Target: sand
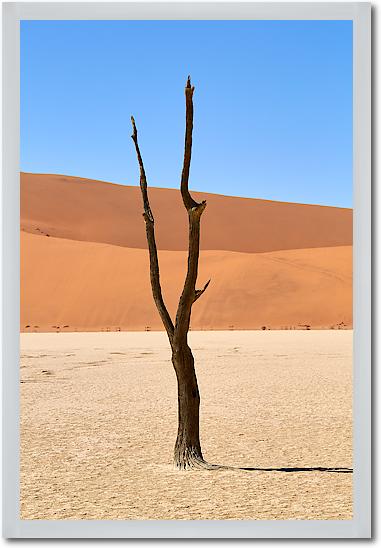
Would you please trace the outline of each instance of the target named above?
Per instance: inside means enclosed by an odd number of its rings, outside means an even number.
[[[178,472],[172,469],[171,461],[176,432],[176,384],[167,342],[164,333],[135,333],[21,334],[21,518],[29,519],[352,519],[352,474],[329,471],[198,471]],[[352,468],[352,331],[230,331],[225,332],[191,332],[190,339],[194,351],[201,394],[201,437],[205,457],[211,462],[244,467],[270,468],[297,467]]]
[[[309,325],[311,329],[330,328],[347,328],[352,326],[352,246],[345,246],[261,253],[242,253],[222,251],[202,251],[200,259],[199,279],[201,288],[209,278],[211,283],[204,295],[193,306],[191,327],[196,330],[217,329],[302,329]],[[146,250],[132,249],[104,244],[76,241],[21,233],[21,330],[26,331],[73,331],[159,330],[163,327],[153,301],[150,284],[148,254]],[[163,293],[170,312],[174,318],[185,275],[187,256],[185,251],[161,251],[159,255]]]
[[[344,329],[352,327],[352,209],[296,204],[202,193],[194,193],[198,200],[206,199],[208,204],[202,219],[199,288],[212,279],[207,291],[194,307],[191,326],[193,330],[263,329]],[[67,176],[23,173],[21,177],[21,332],[75,331],[160,330],[162,326],[151,295],[147,246],[139,187],[125,186]],[[188,221],[179,190],[149,188],[154,217],[164,295],[170,313],[174,316],[185,276]]]

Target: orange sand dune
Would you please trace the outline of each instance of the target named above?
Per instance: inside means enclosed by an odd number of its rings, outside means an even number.
[[[21,177],[21,229],[27,232],[77,240],[107,243],[130,248],[146,248],[145,230],[141,214],[142,208],[139,188],[118,185],[74,177],[23,173]],[[263,252],[292,249],[314,248],[352,245],[352,210],[348,209],[221,196],[212,194],[194,193],[197,200],[206,199],[208,203],[202,223],[201,248],[205,250],[220,250],[244,252]],[[165,250],[185,250],[187,246],[187,216],[178,190],[151,188],[150,193],[152,208],[154,212],[158,247]]]
[[[340,325],[348,327],[352,325],[352,280],[351,245],[310,249],[302,249],[253,254],[224,251],[205,251],[201,253],[199,278],[200,286],[211,277],[212,282],[204,295],[194,304],[191,329],[240,329],[300,327],[307,324],[314,328],[328,328]],[[62,331],[121,330],[163,329],[152,299],[149,278],[148,254],[146,250],[125,248],[99,243],[91,243],[58,238],[38,236],[21,232],[21,330],[26,331],[53,331],[57,325]],[[186,265],[186,251],[160,251],[162,287],[170,312],[174,313],[182,283]]]

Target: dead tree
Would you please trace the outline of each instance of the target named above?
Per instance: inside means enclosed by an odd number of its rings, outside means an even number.
[[[188,267],[183,289],[179,302],[175,322],[171,318],[163,299],[160,281],[158,258],[154,227],[154,220],[149,201],[146,176],[138,142],[138,136],[134,118],[131,117],[133,131],[132,138],[134,142],[140,170],[140,185],[144,209],[143,216],[145,221],[150,263],[150,278],[153,296],[157,308],[168,336],[172,352],[172,361],[177,378],[178,390],[178,431],[174,451],[174,465],[180,469],[187,469],[195,467],[208,468],[215,467],[206,463],[203,457],[200,443],[199,428],[199,417],[200,397],[192,352],[188,344],[188,336],[192,307],[194,303],[206,290],[210,282],[210,279],[202,289],[196,289],[199,255],[200,231],[200,224],[201,216],[206,206],[206,201],[196,202],[189,193],[188,184],[191,159],[193,123],[193,96],[194,90],[189,77],[185,88],[186,108],[186,124],[184,157],[180,188],[183,202],[188,214],[189,226]]]

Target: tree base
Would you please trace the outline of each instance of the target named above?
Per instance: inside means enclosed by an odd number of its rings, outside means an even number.
[[[174,461],[174,465],[175,469],[183,471],[186,470],[193,470],[197,469],[202,470],[216,470],[225,468],[225,467],[218,465],[211,464],[205,461],[201,453],[198,449],[191,447],[187,447],[180,451],[175,449]]]

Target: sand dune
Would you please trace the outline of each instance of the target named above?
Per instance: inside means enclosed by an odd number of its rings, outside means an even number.
[[[142,210],[140,191],[138,187],[130,187],[73,177],[22,173],[21,178],[21,229],[27,232],[83,241],[101,242],[131,248],[146,248],[145,231],[141,214]],[[196,199],[207,199],[208,206],[203,217],[201,240],[201,248],[205,250],[219,250],[243,252],[264,252],[291,249],[314,248],[352,245],[352,210],[339,208],[230,197],[212,194],[194,193]],[[187,218],[178,190],[150,188],[151,205],[154,212],[158,248],[166,250],[187,250]]]
[[[258,254],[240,253],[228,251],[205,251],[201,253],[199,274],[200,286],[211,277],[212,281],[206,293],[194,304],[191,329],[242,329],[302,327],[309,324],[313,328],[328,328],[342,324],[347,327],[352,325],[352,279],[351,246],[280,251]],[[26,331],[53,331],[57,325],[64,331],[113,330],[142,330],[149,326],[151,330],[163,329],[152,299],[149,278],[148,253],[143,249],[132,249],[104,244],[38,236],[21,232],[21,330]],[[160,251],[162,287],[170,312],[174,313],[184,278],[186,263],[186,251]]]
[[[206,199],[209,205],[203,217],[199,279],[200,286],[211,277],[212,282],[205,295],[193,306],[192,329],[227,329],[300,328],[309,324],[311,328],[352,327],[352,211],[348,209],[229,197],[218,195],[195,193],[197,200]],[[21,330],[51,331],[57,329],[85,331],[92,330],[126,330],[163,329],[151,296],[147,247],[139,188],[57,175],[21,174]],[[162,285],[169,310],[174,316],[185,273],[187,241],[187,218],[178,190],[150,188],[151,205],[155,213],[157,242],[160,253]]]

